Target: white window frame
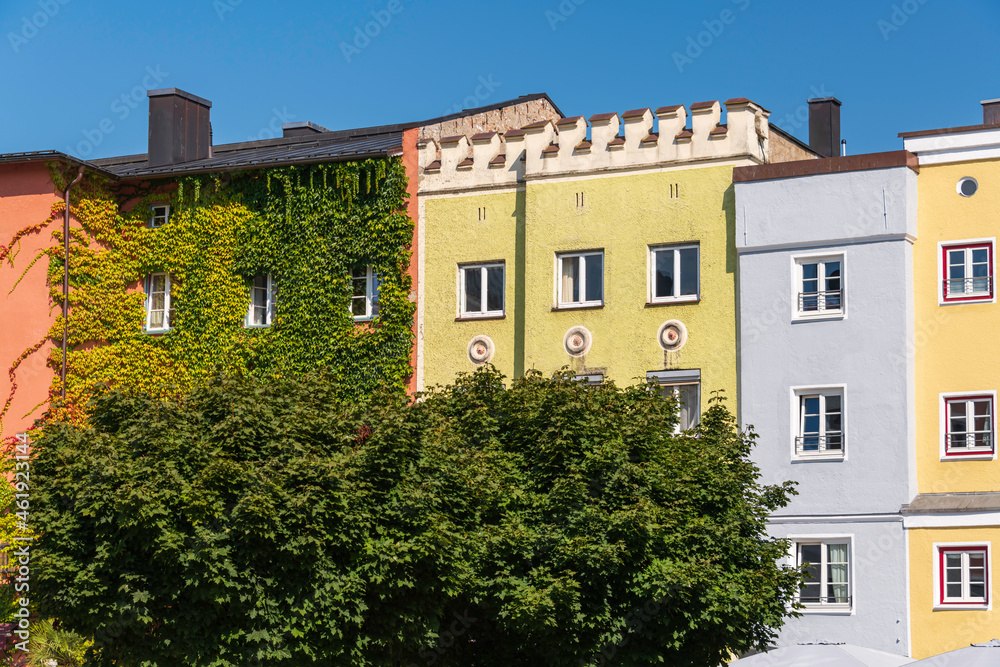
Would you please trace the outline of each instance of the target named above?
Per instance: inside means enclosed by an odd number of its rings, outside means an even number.
[[[996,276],[997,272],[996,245],[996,237],[982,238],[938,242],[937,262],[938,266],[937,278],[938,286],[938,306],[981,303],[997,303]],[[947,274],[946,251],[968,247],[969,246],[989,246],[990,259],[989,266],[990,295],[978,295],[972,294],[968,296],[945,298],[945,281],[949,279]],[[970,265],[967,257],[966,266]]]
[[[572,308],[604,306],[604,275],[606,267],[604,259],[604,249],[600,250],[565,252],[556,253],[555,274],[556,302],[559,308]],[[579,289],[581,301],[567,301],[563,300],[562,285],[563,261],[567,259],[575,259],[581,258],[581,269],[579,277],[580,284]],[[601,277],[601,298],[597,300],[586,300],[586,272],[586,258],[597,256],[601,257],[602,268]]]
[[[815,461],[841,461],[847,459],[848,429],[848,413],[847,390],[846,385],[837,384],[835,385],[816,385],[792,387],[790,391],[791,399],[790,409],[791,457],[792,462]],[[820,407],[820,437],[825,437],[825,424],[826,410],[824,409],[825,397],[839,394],[841,401],[841,450],[818,450],[814,452],[799,451],[797,439],[804,436],[803,427],[803,405],[802,398],[816,395],[821,396]]]
[[[700,244],[684,244],[682,245],[667,245],[649,246],[647,255],[648,271],[648,295],[649,303],[689,302],[700,300],[700,280],[701,276],[700,257]],[[657,265],[657,254],[662,252],[669,252],[673,254],[674,284],[674,294],[669,296],[656,296]],[[679,294],[683,277],[681,269],[680,251],[694,249],[696,253],[697,281],[695,293],[686,295]]]
[[[820,591],[823,592],[829,583],[827,565],[828,545],[847,544],[847,593],[848,603],[822,602],[801,603],[799,591],[795,596],[795,602],[799,602],[803,607],[797,611],[804,614],[851,615],[856,614],[856,592],[854,534],[840,534],[838,535],[790,535],[785,538],[789,540],[789,560],[791,565],[796,567],[800,565],[798,554],[800,545],[819,544],[823,546],[820,567]]]
[[[670,392],[677,398],[681,386],[694,386],[696,390],[695,421],[688,429],[684,429],[679,418],[673,433],[680,433],[685,430],[694,429],[700,424],[702,395],[701,388],[701,372],[699,368],[690,370],[662,371],[648,371],[646,375],[647,379],[656,382],[663,393]]]
[[[354,295],[354,279],[360,280],[361,276],[355,277],[353,272],[361,270],[361,267],[357,267],[349,272],[348,277],[350,287],[350,291],[348,307],[348,313],[353,316],[354,321],[364,321],[371,320],[377,317],[378,305],[378,293],[380,282],[378,275],[370,264],[364,267],[365,272],[366,290],[364,298],[365,302],[365,313],[362,315],[354,315],[353,304],[356,298]]]
[[[146,314],[144,322],[144,330],[147,332],[165,332],[171,330],[173,326],[171,319],[171,312],[175,307],[171,300],[174,278],[169,272],[155,272],[147,275],[144,281],[145,303],[145,308]],[[165,276],[165,284],[163,316],[164,326],[156,328],[151,327],[153,291],[152,293],[153,279],[158,276]]]
[[[459,315],[462,318],[480,318],[503,317],[505,313],[505,304],[506,276],[505,261],[495,262],[473,263],[458,265]],[[481,274],[481,301],[482,309],[478,311],[471,311],[467,309],[465,284],[467,271],[478,269]],[[487,276],[489,268],[500,268],[502,272],[501,305],[500,310],[487,310],[487,299],[488,285]]]
[[[933,569],[933,580],[934,610],[991,610],[993,598],[991,594],[992,578],[991,541],[973,541],[965,542],[932,543]],[[972,599],[965,596],[959,599],[945,599],[944,575],[942,571],[943,555],[946,551],[967,553],[985,550],[985,600]],[[968,580],[967,558],[963,558],[963,593],[967,593]]]
[[[950,461],[948,462],[974,460],[997,460],[997,451],[996,438],[997,434],[996,415],[996,391],[985,391],[949,392],[939,394],[940,461]],[[948,406],[949,402],[964,399],[972,400],[987,398],[991,401],[991,412],[990,419],[992,431],[991,436],[992,447],[990,451],[982,450],[973,450],[969,452],[949,452],[948,442],[949,411]]]
[[[274,320],[276,301],[276,287],[275,282],[271,273],[265,274],[257,274],[251,278],[250,287],[250,296],[248,308],[245,320],[245,326],[251,328],[261,328],[271,326]],[[253,323],[254,307],[254,294],[256,290],[255,282],[256,278],[262,276],[266,276],[265,299],[265,323]]]
[[[791,257],[792,265],[792,287],[791,296],[792,316],[793,320],[839,319],[846,318],[846,253],[828,253],[796,254]],[[826,288],[825,265],[830,262],[840,262],[840,306],[836,308],[826,308],[826,301],[827,297],[823,296],[829,290],[823,289],[819,290],[817,300],[819,307],[814,311],[808,311],[802,310],[802,302],[804,275],[804,265],[811,264],[819,264],[817,275],[818,287]]]
[[[153,204],[149,206],[148,228],[155,229],[163,226],[169,222],[171,208],[169,204]],[[157,221],[162,219],[161,223]],[[162,214],[160,211],[162,208]]]

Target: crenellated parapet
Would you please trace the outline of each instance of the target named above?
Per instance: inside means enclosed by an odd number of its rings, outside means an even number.
[[[536,122],[502,134],[495,132],[419,139],[420,191],[436,191],[466,188],[515,185],[535,176],[621,169],[638,166],[741,157],[760,163],[767,162],[769,135],[767,110],[745,98],[733,98],[721,104],[717,101],[699,102],[687,108],[680,105],[630,110],[622,114],[613,113],[595,114],[589,119],[590,139],[587,138],[588,122],[583,116]],[[721,123],[722,105],[726,107],[726,124]]]

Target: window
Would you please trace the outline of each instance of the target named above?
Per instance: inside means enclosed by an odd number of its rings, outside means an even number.
[[[576,375],[574,379],[589,387],[594,387],[603,385],[605,377],[603,373],[594,373],[592,374],[586,374]]]
[[[843,255],[832,257],[809,257],[796,259],[797,285],[796,284],[797,300],[796,313],[797,317],[810,317],[842,314],[844,309],[843,260]]]
[[[653,371],[647,372],[647,379],[657,382],[662,391],[664,397],[673,396],[680,402],[679,422],[674,432],[692,429],[696,427],[700,420],[700,370],[695,370],[667,371]]]
[[[582,253],[564,254],[558,256],[558,307],[595,306],[603,305],[603,251]]]
[[[795,435],[794,450],[796,458],[843,458],[845,453],[844,410],[844,393],[842,387],[819,389],[799,389],[794,392],[797,423],[793,431]]]
[[[699,299],[699,246],[690,246],[659,248],[650,248],[650,275],[651,302],[688,301]]]
[[[936,577],[938,581],[937,601],[940,606],[974,606],[987,607],[989,603],[989,545],[935,545],[937,552]]]
[[[967,395],[943,395],[944,407],[944,456],[949,457],[984,455],[991,458],[994,452],[993,414],[994,393]]]
[[[505,267],[503,263],[494,263],[472,266],[460,267],[461,317],[487,317],[504,315],[504,273]]]
[[[371,266],[353,269],[351,273],[352,291],[350,307],[350,312],[356,320],[371,319],[378,316],[378,290],[380,282],[378,275],[374,272]]]
[[[246,319],[246,326],[268,326],[272,324],[274,318],[276,295],[275,283],[271,274],[262,274],[254,276],[251,286],[250,302]]]
[[[147,331],[164,331],[171,329],[174,318],[174,301],[172,297],[173,278],[169,273],[154,273],[147,276],[145,283],[146,301],[146,323],[145,327]]]
[[[953,245],[942,245],[942,268],[943,272],[942,291],[942,301],[946,303],[955,302],[993,300],[993,242],[979,242]]]
[[[794,541],[796,566],[805,566],[806,577],[800,589],[797,601],[808,608],[827,609],[850,609],[852,605],[850,578],[850,540],[842,538],[832,539]]]
[[[170,206],[165,204],[161,204],[157,205],[150,205],[149,210],[150,214],[148,224],[149,228],[157,228],[164,225],[169,221],[170,211]]]

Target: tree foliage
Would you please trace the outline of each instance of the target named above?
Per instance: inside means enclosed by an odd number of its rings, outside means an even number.
[[[677,405],[649,387],[587,387],[565,375],[547,379],[533,373],[506,386],[496,371],[481,370],[412,403],[399,391],[345,405],[321,378],[263,383],[239,377],[218,377],[183,397],[161,400],[111,391],[95,399],[88,427],[50,422],[35,444],[33,514],[43,530],[33,553],[33,595],[43,614],[59,618],[64,627],[95,639],[97,665],[257,665],[446,666],[715,665],[730,654],[765,645],[786,616],[801,575],[776,565],[787,545],[764,534],[767,515],[787,502],[791,486],[763,487],[748,456],[755,435],[737,432],[734,419],[720,401],[707,410],[697,431],[674,435]]]

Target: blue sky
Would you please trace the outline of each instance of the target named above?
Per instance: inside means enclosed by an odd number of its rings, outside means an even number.
[[[1000,97],[1000,4],[993,0],[841,0],[833,3],[780,0],[629,1],[583,0],[512,0],[501,3],[417,0],[383,0],[348,2],[253,0],[175,0],[138,3],[106,0],[0,0],[0,153],[52,149],[90,158],[145,152],[147,139],[147,88],[177,87],[211,100],[215,144],[267,137],[283,122],[308,120],[333,129],[417,120],[531,93],[546,92],[568,116],[745,96],[772,110],[771,121],[807,141],[805,99],[833,94],[843,102],[842,126],[850,154],[902,148],[897,132],[982,123],[980,100]]]

